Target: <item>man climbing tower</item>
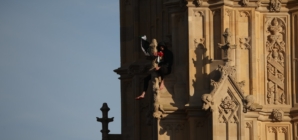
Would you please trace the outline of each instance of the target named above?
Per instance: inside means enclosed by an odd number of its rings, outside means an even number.
[[[154,56],[157,57],[156,61],[154,62],[158,65],[155,65],[155,72],[161,77],[161,81],[159,85],[159,89],[162,90],[164,87],[164,76],[165,76],[171,73],[171,70],[173,62],[173,54],[167,47],[164,43],[160,42],[157,47],[157,53],[154,53]],[[144,80],[143,91],[140,96],[136,97],[137,100],[142,99],[145,97],[146,92],[148,88],[149,81],[151,80],[151,73],[144,78]]]

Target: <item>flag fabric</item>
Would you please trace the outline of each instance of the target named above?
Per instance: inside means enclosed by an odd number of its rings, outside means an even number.
[[[147,39],[146,35],[145,35],[141,37],[141,48],[144,53],[146,56],[150,56],[150,44],[147,40]]]

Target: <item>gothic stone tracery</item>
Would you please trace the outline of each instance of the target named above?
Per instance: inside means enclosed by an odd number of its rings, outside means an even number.
[[[267,30],[266,32],[270,34],[267,37],[266,47],[267,55],[267,103],[270,104],[284,104],[286,103],[285,96],[285,90],[284,81],[285,73],[284,75],[285,58],[284,60],[286,45],[284,40],[285,27],[283,22],[282,19],[278,18],[274,18],[268,19]]]
[[[236,104],[234,99],[229,96],[226,96],[222,101],[219,107],[219,122],[224,123],[230,122],[231,123],[235,123],[239,122],[239,119],[237,115],[237,112],[239,108],[239,105]]]

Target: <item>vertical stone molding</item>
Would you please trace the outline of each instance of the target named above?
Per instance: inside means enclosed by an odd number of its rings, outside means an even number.
[[[257,129],[260,131],[256,131],[259,133],[257,133],[257,137],[258,139],[256,140],[261,140],[262,136],[262,130],[261,132],[262,127],[261,126],[261,122],[258,122],[257,125]]]
[[[294,140],[298,140],[298,124],[296,120],[293,124],[293,129],[294,133],[293,131],[294,135]]]
[[[252,44],[251,46],[252,40],[252,14],[252,10],[247,10],[243,8],[241,9],[236,11],[236,18],[235,18],[237,22],[235,23],[236,27],[236,34],[235,36],[237,47],[235,51],[235,55],[236,59],[235,60],[237,71],[236,78],[237,76],[237,81],[245,81],[245,84],[242,89],[246,96],[247,95],[252,94],[251,87],[252,86],[251,81],[252,81],[251,76],[251,62],[252,56],[251,58],[252,51]],[[242,64],[247,64],[245,65],[240,65]]]
[[[198,8],[190,8],[188,12],[189,12],[188,19],[189,20],[188,25],[189,34],[190,36],[188,40],[189,44],[188,50],[189,56],[188,54],[189,70],[188,75],[190,76],[189,81],[189,92],[190,90],[189,97],[189,103],[192,105],[198,104],[202,101],[201,100],[198,102],[194,101],[201,96],[205,90],[209,89],[208,88],[204,82],[206,78],[206,60],[208,57],[206,54],[207,49],[205,44],[206,30],[206,23],[207,17],[209,13],[204,9],[200,7]]]
[[[297,40],[298,34],[298,11],[296,11],[292,16],[292,36],[292,42],[294,46],[291,51],[293,52],[292,57],[292,63],[293,67],[292,72],[293,82],[292,87],[293,85],[293,98],[295,99],[294,104],[298,105],[298,38]]]
[[[245,124],[245,128],[246,140],[252,140],[254,136],[253,133],[253,122],[251,121],[246,121]]]

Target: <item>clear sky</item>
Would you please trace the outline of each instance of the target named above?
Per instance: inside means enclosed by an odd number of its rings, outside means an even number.
[[[120,82],[117,74],[112,71],[120,66],[119,4],[119,0],[0,0],[0,140],[101,140],[101,123],[96,122],[96,117],[101,117],[101,113],[100,109],[103,103],[107,102],[110,108],[109,116],[114,117],[114,122],[110,123],[110,133],[120,133]]]

